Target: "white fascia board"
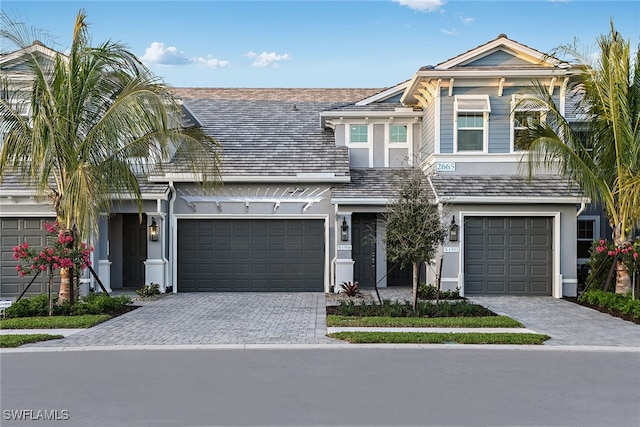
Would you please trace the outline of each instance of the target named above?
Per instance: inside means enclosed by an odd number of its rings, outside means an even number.
[[[326,118],[362,118],[366,117],[371,118],[391,118],[389,117],[397,118],[408,117],[406,118],[422,117],[423,112],[421,111],[370,111],[360,110],[356,111],[350,110],[337,110],[335,111],[329,111],[321,112],[321,118],[325,119]]]
[[[585,202],[588,199],[584,197],[540,197],[534,196],[514,197],[502,196],[498,197],[484,196],[443,196],[442,199],[450,203],[456,203],[460,204],[464,203],[473,204],[471,203],[486,204],[577,204]]]
[[[372,96],[369,97],[355,103],[355,105],[359,106],[363,106],[371,104],[379,101],[384,100],[396,95],[401,92],[403,92],[410,83],[410,79],[406,81]]]
[[[392,201],[391,199],[383,198],[332,198],[331,201],[332,204],[349,205],[373,205],[384,206],[389,205]]]
[[[280,176],[274,175],[248,176],[242,175],[236,176],[222,175],[220,178],[221,182],[226,183],[262,182],[267,183],[322,183],[326,182],[337,183],[341,183],[350,182],[350,176],[338,176],[326,174],[310,174]],[[154,177],[151,181],[156,182],[163,182],[172,181],[175,183],[179,182],[198,183],[203,181],[198,177],[194,177],[193,174],[184,174],[168,173],[163,176]]]
[[[53,59],[54,59],[56,55],[60,54],[63,58],[67,58],[67,56],[63,54],[45,46],[38,44],[33,44],[25,48],[15,51],[2,56],[0,56],[0,64],[7,64],[33,54],[33,53],[38,52]]]
[[[425,70],[417,72],[417,76],[421,78],[445,78],[484,77],[504,78],[517,77],[526,77],[531,78],[559,76],[563,76],[567,74],[567,70],[548,67],[550,68],[530,69],[508,69],[492,68],[480,70],[477,69],[465,70],[458,69],[454,70]]]
[[[446,69],[458,65],[466,63],[474,59],[480,58],[503,47],[507,48],[517,54],[522,54],[540,62],[544,62],[554,66],[561,62],[557,59],[547,56],[543,53],[531,48],[506,38],[501,37],[479,47],[466,52],[440,64],[436,65],[435,69]]]

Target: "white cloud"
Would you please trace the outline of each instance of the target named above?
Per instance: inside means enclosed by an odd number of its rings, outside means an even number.
[[[442,29],[440,29],[441,32],[447,35],[451,36],[458,35],[458,31],[454,29],[450,30]]]
[[[205,58],[199,57],[194,59],[193,62],[206,66],[213,69],[223,68],[229,65],[231,61],[220,60],[209,55]]]
[[[466,25],[467,25],[474,21],[474,18],[470,17],[460,17],[461,21]]]
[[[191,62],[185,54],[173,46],[165,47],[164,43],[160,42],[152,42],[150,46],[146,48],[145,53],[141,58],[143,62],[152,64],[172,66],[177,65],[184,65]]]
[[[407,6],[411,9],[424,12],[434,12],[440,9],[445,3],[444,1],[440,0],[393,0],[391,1],[396,2],[403,6]]]
[[[290,60],[291,58],[289,54],[278,54],[274,52],[263,52],[259,54],[251,51],[244,56],[254,59],[253,66],[263,68],[267,67],[276,68],[279,66],[278,62],[285,60]]]
[[[184,52],[180,51],[174,46],[165,47],[164,43],[160,42],[152,42],[149,47],[145,49],[145,54],[140,58],[144,63],[163,66],[178,66],[192,64],[196,64],[206,66],[213,69],[225,67],[229,65],[229,61],[222,60],[215,58],[210,55],[205,58],[201,57],[193,58],[189,58]]]

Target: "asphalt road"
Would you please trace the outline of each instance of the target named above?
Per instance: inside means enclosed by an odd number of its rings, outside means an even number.
[[[83,351],[0,353],[1,426],[206,426],[229,425],[356,425],[379,426],[412,425],[467,426],[636,426],[640,425],[640,353],[557,349],[490,349],[465,346],[458,348],[343,349],[159,350]],[[47,422],[39,418],[58,418]]]

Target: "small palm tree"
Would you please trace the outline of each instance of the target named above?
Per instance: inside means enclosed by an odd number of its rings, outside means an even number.
[[[77,228],[80,239],[88,239],[97,229],[100,212],[110,212],[114,194],[134,196],[142,219],[142,199],[138,180],[154,168],[160,168],[177,146],[190,159],[192,171],[206,184],[219,179],[218,144],[196,128],[183,129],[179,125],[180,105],[171,95],[167,87],[121,44],[110,41],[91,47],[85,12],[80,9],[75,21],[71,46],[67,55],[56,54],[54,59],[46,58],[33,48],[42,32],[28,30],[26,24],[13,19],[4,13],[0,14],[0,37],[28,54],[28,65],[34,81],[29,86],[5,80],[0,103],[0,121],[6,134],[0,155],[0,178],[7,173],[19,173],[25,181],[51,199],[61,230],[71,230]],[[68,270],[61,272],[60,300],[68,299],[70,287]],[[29,110],[28,118],[21,114]]]
[[[640,224],[640,50],[632,51],[631,46],[615,29],[612,21],[610,33],[597,39],[599,51],[595,61],[580,54],[574,46],[561,46],[556,52],[567,54],[576,59],[578,74],[572,81],[567,91],[577,97],[577,111],[584,111],[589,117],[587,132],[572,128],[554,102],[547,89],[540,85],[533,86],[529,97],[515,108],[530,106],[538,110],[543,106],[548,112],[546,121],[533,121],[527,130],[521,134],[519,143],[529,147],[528,168],[530,174],[540,166],[558,167],[561,173],[576,180],[591,199],[603,206],[613,231],[613,243],[619,247],[631,239],[633,228]],[[619,261],[617,266],[616,293],[627,293],[631,288],[629,273],[623,262]]]

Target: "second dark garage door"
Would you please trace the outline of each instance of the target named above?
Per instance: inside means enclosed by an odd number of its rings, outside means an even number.
[[[545,217],[465,217],[464,225],[465,294],[501,294],[524,295],[551,295],[552,269],[552,219]]]
[[[178,255],[178,291],[311,291],[322,292],[324,288],[324,220],[222,219],[218,220],[202,219],[180,219],[178,223],[177,251]]]

